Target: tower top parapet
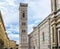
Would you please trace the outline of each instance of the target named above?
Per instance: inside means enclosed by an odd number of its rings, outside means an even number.
[[[28,5],[27,3],[20,3],[20,6],[25,7],[29,6]]]

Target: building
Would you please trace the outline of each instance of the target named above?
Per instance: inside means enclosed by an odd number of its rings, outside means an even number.
[[[51,34],[52,39],[51,37],[52,47],[54,49],[60,49],[60,0],[51,0],[51,7],[52,5],[51,9],[52,7],[51,12],[51,17],[50,15],[51,19],[51,32],[52,36]]]
[[[39,42],[38,31],[38,27],[33,27],[33,31],[29,34],[29,49],[37,49],[41,46],[39,46]]]
[[[5,31],[4,23],[3,22],[1,12],[0,10],[0,49],[3,49],[4,45],[4,39],[3,34],[4,34],[3,30]],[[3,28],[4,29],[2,29],[2,28]]]
[[[19,45],[17,43],[16,45],[16,49],[19,49]]]
[[[31,33],[30,35],[29,33],[29,49],[49,49],[50,47],[49,48],[50,44],[50,38],[49,33],[50,35],[49,29],[50,31],[49,25],[50,27],[49,21],[49,17],[45,17],[47,18],[45,19],[36,27],[35,27]]]
[[[60,0],[51,0],[51,13],[40,24],[38,24],[38,26],[35,27],[33,27],[33,31],[28,35],[28,42],[29,42],[29,46],[28,46],[29,48],[28,49],[60,49]],[[22,31],[22,25],[24,25],[23,29],[25,27],[25,23],[22,23],[22,19],[24,21],[24,13],[22,11],[24,11],[24,8],[21,8],[21,6],[20,7],[21,10],[19,11],[20,13],[19,15],[20,15],[20,30],[21,32],[20,32],[21,34],[23,33]],[[20,36],[22,40],[22,38],[24,39],[22,35]],[[25,31],[24,31],[24,34],[25,34]],[[25,40],[23,42],[25,42]],[[21,49],[23,49],[22,47]],[[24,7],[26,7],[24,6]],[[26,5],[26,4],[25,4]],[[23,6],[22,6],[23,7]],[[22,9],[23,9],[23,10]],[[27,29],[27,28],[26,28]],[[27,34],[26,35],[27,35]],[[25,37],[25,36],[24,36]]]
[[[9,48],[9,39],[7,34],[6,31],[4,24],[2,17],[1,10],[0,13],[0,40],[1,38],[0,43],[1,43],[0,46],[1,44],[1,49],[4,48],[6,49]]]
[[[9,41],[7,34],[6,35],[6,30],[4,24],[2,17],[1,10],[0,13],[0,38],[2,39],[1,42],[3,46],[3,48],[8,48],[8,39]]]
[[[6,49],[11,48],[12,49],[16,49],[16,41],[12,40],[9,40],[8,36],[6,32],[6,30],[4,24],[2,17],[1,10],[0,13],[0,49]]]
[[[9,48],[12,49],[16,49],[16,41],[13,40],[9,40]]]
[[[19,17],[20,21],[20,25],[19,23],[20,27],[20,36],[19,34],[20,38],[19,49],[28,49],[28,40],[27,27],[27,10],[28,4],[20,3],[19,13],[20,19]]]
[[[38,26],[34,29],[33,30],[31,33],[30,35],[29,33],[29,48],[32,49],[58,49],[59,48],[60,49],[60,42],[59,44],[60,40],[60,1],[58,0],[51,0],[51,14],[48,15]],[[36,39],[36,40],[35,41],[35,39]]]
[[[3,37],[4,37],[4,47],[5,49],[9,48],[9,39],[7,34],[6,31]]]

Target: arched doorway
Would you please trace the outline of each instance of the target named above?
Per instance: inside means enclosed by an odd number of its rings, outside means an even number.
[[[11,48],[9,49],[14,49],[12,48]]]
[[[6,48],[4,49],[9,49],[7,48]]]
[[[16,49],[18,49],[17,47]]]
[[[0,49],[3,49],[4,47],[4,43],[2,39],[0,39]]]

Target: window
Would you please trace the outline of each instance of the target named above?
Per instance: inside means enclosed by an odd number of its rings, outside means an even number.
[[[45,41],[44,35],[44,31],[43,34],[43,41]]]
[[[7,49],[6,47],[5,49]]]
[[[23,19],[25,16],[25,12],[23,12]]]
[[[26,25],[26,23],[24,22],[22,22],[22,25]]]
[[[34,48],[35,49],[35,45]]]
[[[52,29],[52,33],[53,41],[54,43],[54,26]]]
[[[9,49],[14,49],[12,48],[11,48]]]
[[[26,32],[26,30],[22,30],[22,32]]]
[[[52,49],[55,49],[53,46]]]
[[[60,42],[60,29],[59,31],[59,44]]]

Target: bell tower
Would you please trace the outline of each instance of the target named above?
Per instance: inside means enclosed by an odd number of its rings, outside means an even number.
[[[20,37],[19,43],[20,41],[19,45],[19,49],[28,49],[28,38],[27,29],[28,31],[27,26],[27,10],[28,4],[26,3],[20,3],[19,12],[19,20],[20,32],[19,38]]]

